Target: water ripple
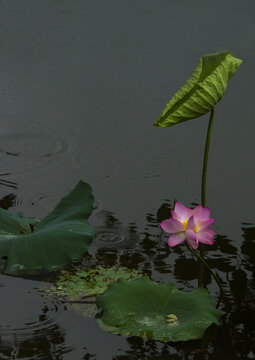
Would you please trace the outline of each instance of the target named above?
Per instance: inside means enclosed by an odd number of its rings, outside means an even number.
[[[115,177],[117,173],[116,158],[114,153],[114,149],[110,147],[106,147],[98,145],[92,146],[78,151],[78,152],[73,154],[73,163],[85,171],[85,175],[84,176],[90,184],[96,184],[94,183],[104,182]]]
[[[132,228],[128,227],[124,227],[120,225],[108,226],[102,225],[104,226],[99,226],[95,227],[97,234],[96,238],[93,241],[91,248],[92,252],[93,252],[92,248],[97,248],[118,249],[124,249],[133,248],[139,241],[139,235]]]
[[[24,155],[22,156],[37,157],[46,157],[58,154],[66,150],[67,146],[62,140],[44,135],[36,134],[18,133],[20,134],[13,134],[9,136],[0,137],[0,151],[8,155],[15,156]]]
[[[122,162],[115,159],[120,155],[115,155],[121,150],[110,146],[105,146],[95,145],[81,150],[77,153],[73,153],[73,163],[77,165],[81,168],[86,171],[86,179],[92,184],[109,180],[114,178],[139,179],[152,179],[171,172],[177,165],[177,161],[175,155],[170,155],[163,157],[148,159],[147,155],[144,159],[144,154],[137,154],[135,158],[131,157],[127,158],[127,154],[123,154]]]
[[[177,163],[176,157],[173,155],[169,155],[163,157],[151,159],[150,160],[144,159],[139,160],[135,159],[135,161],[129,162],[125,162],[125,166],[119,167],[118,172],[118,176],[133,179],[150,179],[159,177],[163,174],[166,174],[173,170],[176,167]]]
[[[22,279],[18,279],[1,275],[0,295],[2,300],[1,302],[0,315],[1,319],[0,330],[1,344],[4,343],[7,347],[23,343],[34,337],[40,337],[44,333],[50,334],[52,332],[53,336],[58,326],[57,321],[63,310],[63,306],[56,303],[54,301],[43,298],[42,296],[34,286],[34,282],[29,281]],[[17,301],[22,301],[22,306],[17,306]]]
[[[56,135],[54,131],[48,128],[41,123],[32,120],[7,116],[2,116],[1,123],[2,128],[0,140],[0,149],[1,171],[6,174],[21,172],[25,170],[40,166],[44,162],[48,162],[49,159],[63,153],[68,149],[68,145],[60,138]],[[5,182],[5,186],[13,184]],[[17,128],[17,129],[23,129],[18,131],[12,131]],[[25,130],[29,128],[29,132]]]

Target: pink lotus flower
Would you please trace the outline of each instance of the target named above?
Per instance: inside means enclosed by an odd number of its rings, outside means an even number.
[[[195,209],[191,209],[176,201],[175,205],[174,210],[171,211],[172,218],[162,221],[160,225],[164,231],[165,231],[171,234],[168,240],[168,244],[171,248],[187,240],[189,246],[196,250],[198,248],[199,242],[209,245],[213,245],[213,238],[215,234],[213,230],[209,228],[211,224],[215,222],[215,219],[210,218],[210,209],[201,205],[197,206]]]

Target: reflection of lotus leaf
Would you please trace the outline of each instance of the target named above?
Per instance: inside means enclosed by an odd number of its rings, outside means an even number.
[[[174,284],[157,284],[152,282],[147,278],[141,278],[131,282],[120,279],[106,290],[104,294],[97,296],[96,301],[98,307],[102,309],[102,315],[98,320],[99,325],[105,330],[117,334],[128,336],[139,336],[164,341],[183,341],[201,338],[207,328],[213,323],[218,324],[221,312],[217,310],[214,303],[210,300],[209,295],[205,289],[200,288],[191,292],[183,292],[177,289]]]
[[[0,208],[0,267],[5,274],[20,275],[37,274],[55,271],[67,266],[74,260],[79,259],[87,250],[95,234],[94,229],[88,224],[88,218],[92,212],[94,200],[91,187],[84,182],[80,181],[72,191],[67,196],[63,198],[53,211],[40,222],[33,219],[26,218],[21,214],[13,214]]]
[[[87,303],[94,298],[83,299],[84,303],[72,303],[76,301],[82,301],[83,297],[95,295],[103,293],[109,285],[121,278],[130,281],[145,275],[139,271],[122,267],[103,268],[102,266],[98,266],[95,268],[74,269],[70,271],[62,271],[54,285],[50,289],[46,290],[48,294],[59,297],[67,303],[69,302],[69,307],[73,310],[86,317],[93,317],[97,312],[97,308],[95,304]]]

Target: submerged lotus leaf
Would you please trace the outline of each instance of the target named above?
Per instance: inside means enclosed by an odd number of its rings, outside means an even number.
[[[88,219],[93,209],[94,199],[91,188],[87,183],[80,181],[76,186],[66,197],[62,198],[58,205],[41,221],[25,217],[21,214],[13,214],[6,210],[0,209],[0,268],[2,273],[14,275],[31,275],[56,271],[68,266],[72,261],[80,258],[87,250],[95,235],[95,230],[88,224]]]
[[[145,275],[141,272],[136,270],[123,267],[118,267],[114,266],[109,268],[105,268],[101,266],[97,266],[96,268],[85,268],[73,269],[69,271],[61,271],[54,285],[52,285],[50,289],[46,290],[48,294],[61,299],[69,306],[69,308],[77,312],[86,317],[93,317],[97,312],[97,308],[95,304],[90,304],[89,301],[94,299],[92,297],[86,298],[86,297],[103,293],[109,285],[121,278],[129,282]]]
[[[175,285],[170,283],[162,284],[154,283],[147,278],[141,278],[131,282],[120,279],[109,287],[105,293],[96,297],[96,303],[98,307],[102,309],[102,314],[98,321],[99,325],[105,330],[117,334],[128,336],[138,336],[163,341],[183,341],[200,338],[204,335],[205,329],[213,323],[218,324],[221,313],[210,299],[209,295],[205,289],[200,288],[191,292],[184,292],[177,289]]]
[[[114,266],[109,268],[107,268],[100,266],[95,267],[97,268],[83,268],[75,269],[68,271],[62,270],[55,283],[47,292],[50,294],[59,296],[63,298],[68,298],[73,300],[82,298],[84,296],[101,294],[106,290],[109,285],[115,282],[120,278],[124,279],[127,281],[131,281],[143,276],[145,275],[141,272],[136,270],[123,267],[118,267]]]
[[[217,53],[206,55],[200,58],[200,61],[188,80],[186,82],[173,97],[167,105],[160,117],[154,124],[154,126],[167,127],[174,125],[187,120],[196,118],[205,114],[212,110],[217,103],[222,97],[227,88],[228,82],[240,66],[243,61],[233,56],[234,55],[229,51],[223,51]]]

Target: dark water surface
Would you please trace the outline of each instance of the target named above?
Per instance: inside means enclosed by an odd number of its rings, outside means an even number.
[[[219,305],[224,314],[220,326],[209,328],[203,340],[183,343],[164,343],[132,337],[115,336],[100,329],[94,319],[85,318],[67,309],[64,305],[45,299],[39,290],[47,283],[42,281],[0,276],[1,305],[0,310],[0,359],[84,360],[255,359],[255,287],[254,283],[255,243],[254,185],[255,179],[254,144],[255,119],[254,101],[255,25],[254,21],[255,5],[254,0],[139,0],[0,0],[0,207],[16,212],[21,211],[27,216],[42,217],[52,209],[60,198],[73,188],[77,181],[82,179],[92,185],[96,199],[96,208],[90,221],[100,233],[84,259],[84,266],[89,262],[96,264],[128,266],[145,271],[155,280],[175,282],[180,289],[191,290],[197,286],[197,264],[184,245],[169,250],[166,237],[159,229],[159,221],[168,217],[175,198],[189,206],[199,203],[203,152],[208,116],[167,129],[153,128],[152,125],[173,93],[184,83],[201,55],[227,49],[243,60],[243,64],[231,81],[223,100],[216,107],[208,173],[208,204],[216,221],[214,228],[218,234],[214,246],[208,247],[207,258],[224,282],[227,299]],[[215,301],[219,299],[219,291],[213,280],[207,275],[208,290]]]

